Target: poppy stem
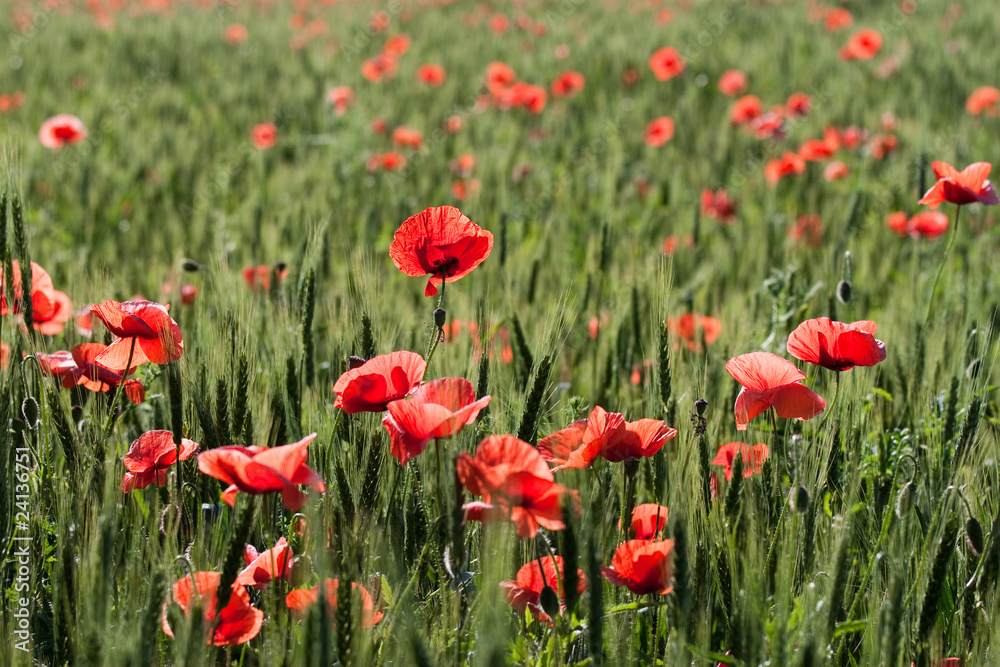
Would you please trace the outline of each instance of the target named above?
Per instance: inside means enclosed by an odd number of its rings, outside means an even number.
[[[961,206],[956,206],[954,222],[944,256],[937,270],[928,300],[927,309],[922,329],[926,333],[931,315],[936,290],[944,268],[949,258],[957,237],[960,217]]]
[[[131,340],[130,349],[128,359],[115,393],[110,409],[109,415],[105,429],[105,439],[109,438],[113,429],[115,420],[115,411],[128,375],[133,357],[137,339],[134,336]]]
[[[822,427],[831,415],[835,406],[836,406],[839,396],[841,371],[835,371],[835,394],[832,402],[828,405],[826,413],[820,423],[818,428],[822,428]]]
[[[442,271],[442,282],[437,307],[435,311],[435,320],[432,325],[432,331],[428,346],[428,351],[425,357],[425,364],[429,366],[434,353],[437,348],[444,333],[444,317],[440,323],[436,319],[436,315],[438,311],[445,312],[443,309],[445,293],[445,281],[446,275]]]

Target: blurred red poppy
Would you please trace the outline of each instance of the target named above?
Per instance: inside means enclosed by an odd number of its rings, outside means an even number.
[[[516,81],[516,75],[513,69],[505,63],[499,62],[493,62],[488,65],[485,78],[485,82],[488,89],[492,95],[497,96],[505,89]]]
[[[737,209],[737,203],[731,199],[728,193],[724,188],[721,188],[714,192],[708,189],[703,190],[701,194],[701,206],[702,214],[711,219],[726,223],[730,223],[735,220],[735,216]]]
[[[388,252],[395,266],[408,276],[430,275],[425,290],[425,297],[437,294],[438,286],[445,282],[452,283],[468,274],[488,257],[492,249],[494,240],[490,232],[479,227],[455,207],[443,206],[426,209],[408,218],[395,233]]]
[[[61,114],[45,120],[39,131],[38,137],[40,142],[44,147],[55,150],[60,149],[64,146],[78,143],[84,140],[88,135],[87,129],[81,120],[72,114]]]
[[[805,169],[805,161],[797,153],[785,152],[782,157],[768,161],[765,167],[765,175],[767,183],[771,187],[775,187],[780,180],[786,176],[801,174]]]
[[[383,154],[373,154],[369,159],[367,163],[367,169],[370,171],[376,171],[381,168],[387,171],[394,171],[404,168],[407,162],[405,157],[399,153],[394,151],[389,151]]]
[[[433,439],[450,437],[466,426],[474,422],[480,411],[488,405],[491,397],[485,396],[476,401],[475,390],[470,382],[463,378],[440,378],[421,385],[407,398],[390,402],[382,421],[391,438],[391,454],[403,465],[426,449],[428,443]]]
[[[197,602],[204,620],[203,627],[212,628],[212,636],[208,639],[208,643],[217,646],[235,645],[244,643],[255,637],[259,633],[263,619],[263,612],[251,606],[249,595],[243,586],[235,586],[232,591],[228,603],[221,611],[216,621],[217,590],[221,582],[221,574],[217,572],[194,572],[193,576],[186,576],[175,583],[172,588],[172,594],[163,606],[162,617],[162,629],[169,637],[175,637],[168,621],[168,605],[172,599],[189,617],[192,611],[194,593],[197,592]]]
[[[966,106],[967,112],[973,115],[985,114],[994,117],[998,115],[1000,100],[1000,90],[992,86],[984,86],[976,89],[967,99]]]
[[[471,494],[483,497],[483,501],[463,505],[468,519],[489,522],[508,518],[517,525],[517,535],[524,538],[534,538],[540,526],[550,530],[562,530],[565,526],[562,519],[562,497],[568,495],[573,503],[579,503],[577,492],[556,483],[552,473],[535,448],[511,435],[488,436],[479,444],[474,457],[464,452],[459,454],[456,466],[459,479]]]
[[[674,121],[669,117],[664,116],[655,119],[648,124],[645,131],[644,138],[645,143],[652,147],[660,147],[671,139],[674,134]]]
[[[665,47],[656,51],[650,56],[648,64],[654,75],[660,81],[666,81],[678,75],[684,70],[685,62],[677,50],[671,47]]]
[[[282,262],[279,263],[273,267],[266,265],[251,266],[244,269],[241,273],[242,277],[252,291],[256,292],[260,291],[267,292],[270,288],[272,273],[280,281],[287,277],[288,273],[288,267]]]
[[[840,147],[840,138],[839,134],[835,128],[830,127],[825,130],[823,140],[809,140],[803,143],[798,153],[803,160],[810,161],[821,161],[829,159],[834,156]]]
[[[611,567],[601,566],[602,575],[613,585],[626,587],[636,595],[655,594],[665,595],[672,591],[672,552],[674,540],[653,541],[636,539],[624,542],[617,549],[612,559]]]
[[[273,147],[277,141],[278,132],[274,123],[263,123],[254,126],[252,133],[253,142],[256,148],[263,150]]]
[[[834,160],[829,163],[824,170],[824,179],[829,182],[833,182],[845,178],[850,174],[850,170],[844,162],[838,160]]]
[[[844,8],[832,8],[826,13],[824,21],[827,31],[833,32],[850,27],[853,22],[853,18],[850,12]]]
[[[583,75],[578,72],[572,71],[565,71],[555,79],[551,85],[552,94],[556,97],[572,97],[581,91],[584,87],[585,80]]]
[[[406,34],[401,33],[389,37],[386,41],[383,48],[383,53],[398,57],[404,55],[410,48],[412,41],[410,37]]]
[[[882,36],[878,31],[870,29],[861,29],[854,33],[851,37],[847,45],[840,50],[839,57],[843,60],[869,60],[875,57],[878,53],[882,45]]]
[[[7,344],[0,342],[0,370],[6,370],[8,365],[9,356],[9,352],[10,348]]]
[[[730,113],[730,121],[732,125],[741,125],[746,124],[762,115],[763,111],[762,103],[758,97],[754,95],[747,95],[740,98],[734,103]]]
[[[547,94],[544,88],[521,82],[516,82],[501,92],[497,102],[501,108],[519,107],[525,109],[533,114],[539,114],[544,110],[547,100]]]
[[[394,129],[392,135],[392,141],[395,145],[402,146],[406,146],[414,148],[420,148],[423,140],[423,136],[421,132],[411,128],[401,126]]]
[[[718,84],[718,88],[721,93],[729,97],[734,97],[743,93],[747,89],[748,81],[746,74],[739,70],[732,69],[723,73],[720,78]]]
[[[445,79],[446,73],[442,66],[435,64],[426,64],[419,67],[416,74],[417,80],[432,87],[436,87],[442,85]]]
[[[898,145],[898,140],[895,135],[889,134],[876,134],[871,138],[870,146],[872,157],[879,160],[883,159],[895,151]]]
[[[172,432],[168,430],[153,430],[145,433],[133,442],[124,457],[124,463],[127,471],[122,480],[121,491],[125,493],[144,488],[151,484],[162,486],[166,484],[167,472],[177,461],[178,448],[174,441]],[[180,460],[187,460],[199,450],[198,443],[182,438],[180,449]]]
[[[376,356],[357,367],[348,370],[341,375],[334,385],[333,392],[338,395],[333,406],[341,409],[348,414],[355,414],[361,412],[383,412],[390,402],[403,398],[415,392],[420,385],[426,368],[426,363],[421,355],[408,351],[398,351],[387,354]]]
[[[465,178],[471,175],[472,169],[475,167],[476,159],[474,155],[467,153],[463,153],[449,163],[450,170],[458,176]]]
[[[319,584],[307,589],[297,589],[290,592],[286,597],[286,606],[293,611],[298,618],[305,618],[310,607],[319,600]],[[371,628],[383,618],[383,613],[376,610],[372,597],[368,590],[355,582],[352,582],[352,590],[361,600],[361,621],[362,627]],[[335,618],[337,606],[339,579],[331,578],[323,581],[329,616]]]
[[[345,114],[349,106],[353,104],[355,99],[353,89],[349,86],[344,85],[335,87],[330,89],[327,94],[327,99],[333,106],[335,115],[340,116]]]
[[[658,534],[665,529],[667,523],[669,511],[667,507],[654,503],[644,503],[636,506],[633,510],[631,520],[632,531],[636,540],[655,540]]]
[[[909,236],[913,238],[933,240],[944,234],[949,226],[949,220],[947,215],[939,211],[922,211],[908,219],[905,213],[899,212],[890,214],[886,220],[891,229],[901,236]]]
[[[878,326],[872,321],[859,321],[852,323],[837,322],[824,317],[803,321],[796,329],[791,332],[787,340],[787,349],[790,354],[798,359],[835,371],[843,371],[858,366],[873,366],[887,358],[884,342],[873,338]]]
[[[668,318],[667,322],[668,330],[686,343],[688,349],[694,352],[698,349],[703,336],[705,344],[710,344],[716,341],[721,332],[721,322],[713,317],[690,312],[682,315],[678,318]],[[701,335],[698,334],[701,329]]]
[[[390,53],[380,53],[374,58],[363,61],[361,68],[362,75],[369,81],[375,83],[381,82],[385,78],[393,78],[397,72],[398,60],[396,56]]]
[[[984,205],[997,205],[1000,201],[988,177],[992,166],[986,162],[977,162],[970,165],[960,172],[947,163],[936,161],[931,166],[938,180],[918,203],[927,205],[932,209],[936,209],[940,204],[946,201],[960,206],[971,203],[980,203]]]
[[[238,23],[234,23],[227,26],[224,31],[224,40],[231,45],[238,45],[244,43],[248,37],[248,32],[245,26]]]
[[[862,128],[855,126],[850,126],[841,130],[838,130],[843,148],[848,150],[852,150],[864,143],[867,139],[868,131]]]
[[[237,492],[261,494],[281,491],[283,505],[293,511],[299,511],[307,498],[297,485],[306,485],[319,492],[325,492],[326,486],[316,472],[305,464],[308,454],[308,446],[318,434],[312,433],[295,443],[271,448],[254,446],[249,447],[229,446],[212,449],[198,455],[198,467],[201,472],[231,485],[222,494],[222,501],[234,507]]]
[[[562,556],[548,556],[530,561],[520,568],[514,581],[503,581],[498,585],[503,589],[507,604],[522,614],[529,609],[537,621],[552,621],[541,606],[541,593],[544,587],[548,586],[555,592],[560,604],[560,610],[565,609],[565,594],[562,585],[565,580],[565,566]],[[577,588],[578,595],[583,593],[587,586],[586,576],[582,570],[577,570],[578,583]]]
[[[121,302],[109,300],[102,303],[91,305],[91,312],[103,322],[110,332],[117,337],[108,347],[95,358],[94,362],[111,370],[121,372],[125,370],[131,353],[131,369],[149,361],[161,365],[175,361],[181,357],[183,350],[183,342],[179,325],[169,316],[167,307],[158,303],[140,300]]]
[[[757,444],[752,447],[742,442],[731,442],[721,446],[712,462],[712,465],[724,466],[724,475],[726,480],[730,481],[732,477],[732,467],[738,453],[739,454],[742,467],[742,477],[748,478],[761,472],[763,465],[769,454],[769,447],[765,444]]]
[[[450,134],[456,134],[461,131],[463,124],[463,120],[460,115],[454,114],[447,118],[444,123],[444,130]]]
[[[801,383],[807,377],[790,362],[770,352],[752,352],[735,357],[727,362],[726,369],[743,387],[738,395],[734,409],[738,430],[746,430],[750,420],[773,406],[778,417],[808,420],[824,410],[827,402]]]
[[[789,97],[786,103],[785,108],[788,114],[792,116],[804,116],[809,114],[812,104],[810,97],[806,93],[800,92],[796,92]]]
[[[821,243],[825,228],[819,215],[813,213],[799,216],[794,225],[788,229],[788,237],[795,241],[803,241],[812,247],[818,247]]]
[[[260,553],[251,545],[245,545],[244,556],[246,567],[236,577],[233,585],[240,585],[251,586],[258,590],[266,590],[273,579],[290,579],[293,554],[285,537],[281,537],[272,548]]]
[[[32,304],[33,328],[41,334],[52,336],[61,333],[72,312],[72,305],[67,295],[59,290],[55,290],[50,276],[41,266],[34,262],[30,262],[31,272],[31,282],[30,297]],[[21,268],[18,260],[12,260],[11,267],[13,281],[14,305],[13,311],[15,315],[20,314],[20,302],[23,297]],[[6,299],[7,292],[3,280],[3,271],[0,271],[0,315],[9,315]]]

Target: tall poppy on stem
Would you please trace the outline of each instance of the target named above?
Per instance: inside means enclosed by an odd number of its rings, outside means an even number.
[[[122,480],[121,491],[125,493],[144,488],[151,484],[162,486],[166,484],[167,471],[179,460],[187,460],[197,452],[200,444],[183,438],[179,447],[173,442],[173,433],[168,430],[153,430],[145,433],[133,442],[124,458],[124,463],[127,471]]]
[[[624,586],[636,595],[655,594],[668,595],[672,590],[672,552],[674,540],[653,541],[636,539],[624,542],[617,549],[612,559],[611,567],[601,566],[601,571],[605,579],[616,586]]]
[[[738,395],[734,409],[738,430],[746,430],[750,420],[772,407],[780,418],[810,419],[823,411],[827,404],[820,396],[801,383],[807,377],[790,362],[770,352],[752,352],[735,357],[727,362],[726,369],[743,387]]]

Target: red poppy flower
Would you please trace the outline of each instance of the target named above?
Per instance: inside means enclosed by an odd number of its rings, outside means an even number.
[[[685,62],[677,50],[671,47],[665,47],[658,50],[652,54],[649,60],[649,66],[656,78],[660,81],[666,81],[678,75],[684,70]]]
[[[506,32],[508,28],[508,20],[506,16],[502,14],[497,14],[490,18],[489,24],[490,30],[494,33],[499,35]]]
[[[612,559],[611,567],[602,566],[601,571],[606,580],[616,586],[625,586],[636,595],[655,594],[668,595],[672,590],[672,552],[674,540],[652,541],[636,539],[624,542],[617,549]]]
[[[483,501],[463,505],[467,518],[472,520],[491,521],[508,518],[516,524],[518,537],[533,538],[540,526],[552,530],[562,530],[565,526],[562,520],[562,497],[567,494],[574,502],[578,502],[577,492],[570,490],[555,482],[551,471],[534,447],[510,435],[489,436],[479,444],[474,457],[464,452],[459,455],[456,465],[459,479],[472,495],[483,496]]]
[[[309,589],[297,589],[290,592],[286,597],[286,606],[294,612],[298,618],[305,618],[307,610],[319,600],[319,584]],[[372,597],[368,590],[355,582],[352,582],[352,591],[360,596],[362,612],[361,621],[363,627],[372,627],[383,618],[383,613],[376,610]],[[324,580],[326,600],[330,617],[336,617],[338,587],[339,589],[339,579],[333,578]]]
[[[39,131],[39,141],[44,147],[55,150],[61,149],[65,145],[77,144],[87,138],[88,132],[82,121],[74,115],[68,114],[61,114],[45,120]]]
[[[426,64],[419,67],[416,74],[417,80],[433,87],[440,86],[444,82],[446,74],[442,66],[435,64]]]
[[[672,257],[678,247],[684,247],[689,248],[694,246],[694,238],[692,234],[687,234],[680,238],[676,235],[669,235],[664,241],[661,247],[662,252],[665,256]]]
[[[244,43],[248,37],[248,32],[245,26],[238,23],[234,23],[227,26],[224,31],[224,40],[231,45],[238,45]]]
[[[122,383],[122,373],[113,372],[95,361],[108,346],[96,343],[88,343],[76,346],[71,352],[60,351],[49,355],[41,353],[36,354],[42,364],[43,368],[62,380],[62,387],[69,388],[80,385],[91,391],[98,392],[106,392]],[[139,381],[132,379],[125,379],[124,389],[126,396],[134,403],[143,403],[145,396],[145,389]],[[134,372],[135,366],[128,373]]]
[[[234,586],[228,602],[216,621],[217,590],[221,582],[221,574],[217,572],[195,572],[192,576],[186,576],[175,583],[172,588],[172,599],[186,614],[190,615],[193,595],[197,591],[198,601],[204,621],[203,627],[214,629],[208,643],[217,646],[235,645],[244,643],[255,637],[259,633],[263,619],[263,612],[251,606],[249,595],[243,586]],[[168,602],[163,605],[162,618],[162,629],[169,637],[175,637],[168,622]]]
[[[392,140],[395,145],[402,146],[406,146],[414,148],[420,148],[423,140],[422,133],[411,128],[400,126],[395,129],[392,134]]]
[[[308,445],[318,434],[312,433],[295,443],[271,448],[253,446],[249,447],[230,446],[213,449],[198,455],[198,469],[205,474],[231,485],[222,493],[222,501],[234,507],[236,492],[259,494],[281,491],[284,506],[296,512],[304,505],[306,498],[297,485],[306,485],[319,492],[326,492],[325,484],[315,471],[305,464],[308,454]]]
[[[674,134],[674,121],[669,117],[664,116],[655,119],[648,124],[645,131],[644,138],[645,143],[652,147],[660,147],[672,138]]]
[[[333,388],[337,396],[333,407],[340,408],[348,414],[363,412],[383,412],[390,402],[403,398],[413,393],[420,386],[427,364],[420,355],[409,351],[398,351],[374,357],[358,367],[348,370],[339,377]]]
[[[398,66],[398,57],[391,53],[383,52],[378,55],[374,58],[366,60],[362,63],[361,68],[362,75],[369,81],[375,83],[381,82],[385,78],[391,78],[395,76]]]
[[[983,86],[975,90],[969,97],[966,103],[966,108],[967,112],[973,115],[978,115],[982,113],[994,117],[998,115],[998,105],[1000,105],[1000,90],[992,86]]]
[[[464,178],[470,176],[472,170],[476,164],[476,159],[474,155],[467,153],[462,153],[448,165],[452,172],[459,176]]]
[[[252,137],[255,147],[262,150],[273,147],[276,143],[278,134],[277,129],[274,123],[264,123],[253,126]]]
[[[392,35],[387,39],[383,48],[383,52],[397,57],[405,54],[410,48],[412,41],[410,37],[406,34],[400,34]]]
[[[353,104],[355,98],[353,90],[350,86],[343,85],[335,87],[329,90],[327,94],[327,100],[333,105],[335,115],[340,116],[345,114],[349,106]]]
[[[290,579],[293,554],[285,537],[281,537],[272,548],[260,553],[251,545],[245,545],[244,556],[246,568],[239,573],[234,581],[234,585],[252,586],[258,590],[266,590],[273,579]]]
[[[701,194],[701,206],[702,214],[711,219],[726,223],[730,223],[734,220],[737,209],[737,204],[730,197],[727,191],[723,188],[714,192],[708,189],[703,190]]]
[[[824,21],[827,31],[833,32],[850,27],[853,21],[853,17],[847,9],[841,8],[832,8],[826,14]]]
[[[788,233],[789,238],[795,241],[804,241],[812,247],[818,247],[821,243],[825,228],[818,214],[813,213],[800,216],[794,225],[789,228]]]
[[[466,181],[458,180],[452,183],[452,194],[454,198],[460,202],[464,202],[468,196],[479,192],[481,188],[481,182],[477,179],[470,179]]]
[[[437,295],[437,287],[444,282],[452,283],[468,274],[488,257],[493,247],[493,235],[475,224],[455,207],[443,206],[426,209],[408,218],[395,233],[389,252],[395,266],[409,276],[430,275],[425,290],[425,296]]]
[[[548,556],[530,561],[520,568],[514,581],[503,581],[498,585],[503,589],[507,603],[523,615],[526,609],[530,611],[538,621],[552,621],[541,606],[540,597],[543,589],[546,585],[555,591],[560,603],[560,609],[565,609],[565,594],[561,585],[565,580],[565,566],[562,556]],[[578,581],[577,588],[578,595],[583,593],[587,586],[586,576],[582,570],[577,570]]]
[[[470,382],[463,378],[441,378],[422,385],[407,398],[390,402],[382,421],[391,438],[391,454],[403,465],[426,449],[428,443],[433,439],[449,437],[457,433],[465,426],[474,422],[480,411],[489,404],[491,396],[475,399],[475,390]]]
[[[776,107],[781,111],[772,110],[750,121],[747,127],[753,133],[755,137],[762,140],[772,138],[783,139],[785,135],[785,126],[784,111],[783,107]]]
[[[887,219],[889,226],[901,236],[909,236],[913,238],[933,240],[946,233],[949,226],[948,216],[939,211],[923,211],[908,219],[905,213],[897,212],[889,215]]]
[[[514,83],[516,79],[516,75],[513,69],[505,63],[499,62],[493,62],[488,65],[485,80],[486,85],[492,95],[496,96],[503,90]]]
[[[153,430],[145,433],[133,442],[124,457],[124,463],[127,471],[122,480],[121,491],[125,493],[144,488],[151,484],[162,486],[166,484],[167,471],[177,462],[177,446],[175,445],[172,432],[168,430]],[[187,460],[198,451],[199,443],[186,439],[181,439],[180,460]]]
[[[746,430],[749,421],[773,406],[778,417],[787,418],[810,419],[824,410],[827,402],[801,383],[805,376],[794,364],[770,352],[752,352],[735,357],[727,362],[726,369],[743,387],[738,395],[734,409],[738,430]]]
[[[538,442],[538,450],[543,459],[558,464],[556,469],[589,467],[599,455],[610,462],[617,462],[651,456],[658,452],[668,440],[676,436],[676,431],[664,425],[663,420],[642,419],[632,422],[626,422],[622,414],[606,412],[601,406],[595,406],[587,420],[580,420]]]
[[[970,165],[960,172],[949,164],[937,161],[932,163],[932,168],[938,180],[918,203],[927,205],[932,209],[936,209],[941,203],[946,201],[960,206],[966,204],[978,202],[984,205],[997,205],[1000,201],[988,177],[992,166],[986,162],[977,162]]]
[[[33,328],[44,335],[54,336],[61,333],[72,312],[72,305],[67,295],[59,290],[55,290],[50,275],[36,262],[31,262],[31,286],[30,295],[32,303]],[[14,314],[20,313],[20,301],[23,297],[20,266],[18,260],[12,260],[11,266],[14,290]],[[7,290],[4,285],[2,271],[0,271],[0,314],[5,315],[9,314],[6,298]]]
[[[369,171],[376,171],[380,168],[390,171],[394,171],[404,168],[407,162],[406,158],[397,152],[390,151],[383,154],[374,154],[368,159],[367,167]]]
[[[4,343],[0,343],[0,370],[6,370],[8,365],[10,347]]]
[[[785,176],[801,174],[805,169],[805,161],[798,154],[787,152],[780,158],[769,161],[765,166],[765,176],[769,186],[775,187],[780,180]]]
[[[820,161],[828,159],[834,156],[840,147],[840,140],[839,133],[833,128],[827,128],[824,134],[824,140],[808,140],[801,147],[798,153],[803,160],[810,161]]]
[[[752,447],[742,442],[731,442],[720,447],[711,465],[724,466],[724,475],[726,480],[730,481],[732,477],[732,466],[738,453],[740,457],[744,479],[761,472],[763,465],[769,454],[769,447],[765,444],[758,444]]]
[[[640,540],[655,540],[658,534],[666,527],[669,511],[667,507],[654,503],[645,503],[635,507],[632,512],[631,523],[635,539]]]
[[[836,160],[829,163],[824,170],[824,179],[829,182],[833,182],[845,178],[850,174],[850,170],[844,162]]]
[[[695,313],[686,313],[678,318],[668,318],[667,322],[668,330],[673,333],[686,343],[689,350],[693,351],[697,350],[703,336],[705,344],[710,344],[717,340],[721,332],[721,322],[715,318]],[[699,337],[699,328],[703,334]]]
[[[796,92],[789,97],[786,103],[785,108],[788,114],[792,116],[803,116],[808,115],[812,107],[812,103],[810,97],[806,94],[802,92]]]
[[[180,328],[168,314],[167,307],[158,303],[138,300],[122,302],[108,300],[102,303],[91,305],[91,310],[117,338],[92,361],[118,373],[124,371],[133,347],[131,367],[136,367],[148,361],[160,365],[175,361],[182,356],[183,344]]]
[[[874,338],[877,326],[873,321],[860,321],[848,324],[831,320],[825,317],[803,321],[789,336],[787,342],[788,352],[798,359],[835,371],[847,370],[856,366],[874,366],[886,358],[885,346],[883,342]]]
[[[867,130],[854,126],[850,126],[839,131],[841,143],[845,149],[852,150],[856,148],[866,141],[868,134]]]
[[[266,292],[270,289],[270,285],[272,273],[276,275],[279,282],[288,276],[288,267],[282,262],[273,267],[266,265],[251,266],[244,269],[241,274],[244,280],[253,292]]]
[[[444,123],[444,129],[450,134],[456,134],[462,129],[463,123],[463,118],[459,115],[455,114],[448,117]]]
[[[869,60],[875,57],[878,53],[882,45],[882,37],[880,33],[871,29],[861,29],[854,33],[851,37],[847,45],[840,50],[839,55],[841,59],[846,61],[853,60]]]
[[[185,284],[180,287],[181,303],[184,306],[189,306],[193,304],[199,292],[195,286],[190,284]]]
[[[897,149],[898,144],[898,140],[893,134],[878,134],[873,136],[870,143],[871,153],[874,158],[880,160],[885,158]]]
[[[521,107],[533,114],[539,114],[544,110],[547,100],[547,94],[544,88],[521,82],[517,82],[502,91],[498,99],[498,103],[502,108]]]
[[[565,71],[556,78],[551,85],[551,91],[555,97],[571,97],[577,94],[583,89],[585,81],[584,76],[578,72],[574,71]]]
[[[760,99],[754,95],[746,95],[735,102],[730,113],[730,120],[732,125],[741,125],[749,123],[763,114],[763,108]]]
[[[747,89],[748,81],[746,74],[739,70],[732,69],[724,72],[719,79],[718,86],[719,91],[724,95],[730,97],[734,97],[743,93]]]

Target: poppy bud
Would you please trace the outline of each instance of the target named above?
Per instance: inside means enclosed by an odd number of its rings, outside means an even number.
[[[551,620],[559,617],[559,604],[558,597],[554,589],[547,585],[542,588],[540,595],[540,603],[542,608]]]
[[[26,396],[23,401],[21,408],[27,427],[31,430],[35,429],[39,421],[39,407],[37,402],[32,396]]]
[[[800,486],[790,492],[790,500],[791,508],[801,513],[807,511],[810,501],[810,497],[808,492],[804,487]]]
[[[846,280],[842,280],[838,283],[836,292],[837,298],[844,306],[850,302],[852,295],[852,286],[850,282]]]
[[[970,517],[965,524],[965,530],[967,543],[974,554],[978,557],[983,553],[984,547],[984,538],[982,528],[980,523],[975,517]]]
[[[274,268],[276,272],[280,275],[286,271],[288,264],[282,261],[279,261]]]
[[[183,259],[181,264],[182,268],[185,272],[196,272],[200,271],[202,267],[199,263],[194,260],[189,258]]]
[[[348,357],[348,370],[352,370],[361,366],[366,363],[365,359],[359,356],[352,355]]]
[[[701,417],[703,416],[708,406],[708,402],[703,398],[698,398],[694,403],[698,416]]]
[[[897,517],[902,518],[909,510],[912,505],[913,500],[914,486],[913,482],[907,482],[900,490],[897,500],[896,507],[896,511]]]
[[[971,380],[975,380],[979,373],[981,363],[981,359],[976,358],[968,365],[965,372],[967,379]]]
[[[439,329],[443,328],[445,324],[446,320],[446,311],[441,308],[436,308],[433,312],[433,317],[435,325]]]

